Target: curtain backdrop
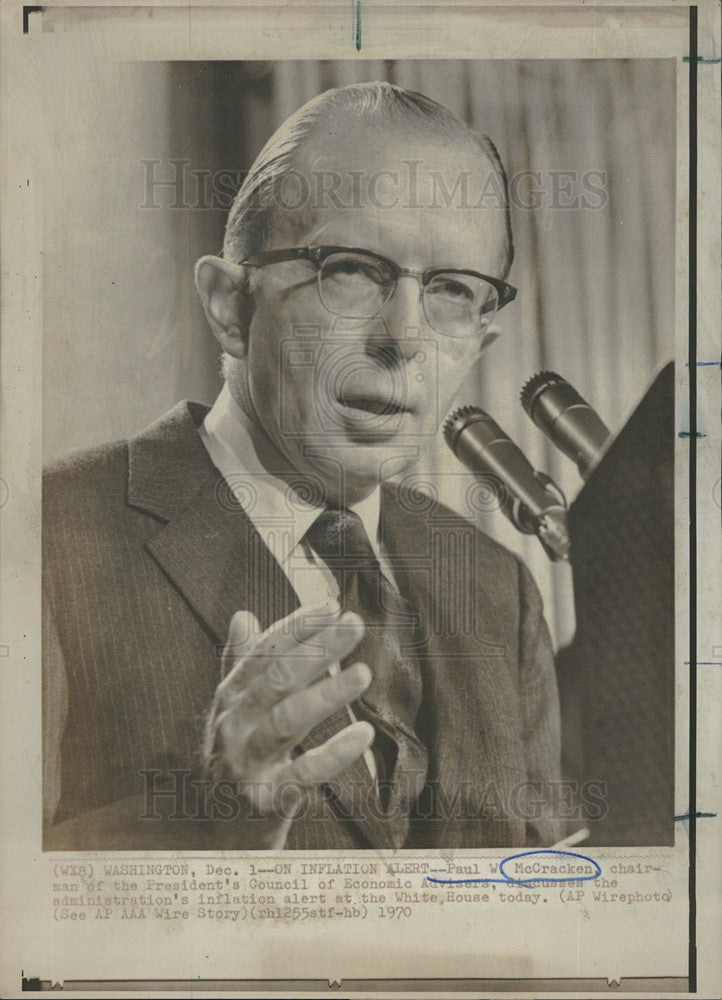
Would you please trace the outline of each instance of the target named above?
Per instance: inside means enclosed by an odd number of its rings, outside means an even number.
[[[47,458],[137,431],[179,397],[211,402],[219,389],[218,354],[192,290],[192,266],[199,255],[220,249],[226,208],[210,205],[202,186],[227,169],[226,186],[248,166],[279,123],[308,99],[329,87],[373,79],[389,80],[429,95],[493,139],[517,191],[512,213],[516,258],[509,280],[519,288],[518,299],[497,316],[502,333],[458,398],[487,408],[537,467],[551,475],[572,499],[581,484],[573,466],[550,446],[522,411],[517,399],[524,380],[544,367],[559,371],[595,406],[613,432],[620,429],[659,368],[674,352],[675,66],[673,60],[497,61],[349,61],[323,62],[129,64],[124,67],[70,68],[76,77],[48,99],[63,125],[49,128],[49,143],[64,163],[46,214],[45,307],[45,450]],[[525,558],[540,585],[555,643],[564,645],[574,631],[569,569],[551,565],[536,540],[519,535],[496,510],[478,516],[485,530]],[[449,505],[464,511],[470,480],[441,442],[429,455],[424,478]],[[104,113],[91,127],[83,117],[94,102],[74,98],[73,89],[91,89]]]

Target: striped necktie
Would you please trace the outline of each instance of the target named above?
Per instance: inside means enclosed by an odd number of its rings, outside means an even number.
[[[343,610],[357,613],[365,623],[364,637],[342,664],[342,668],[359,661],[367,662],[373,673],[373,680],[366,694],[351,706],[357,717],[369,721],[376,731],[373,749],[378,771],[378,789],[385,813],[394,830],[394,840],[400,847],[408,832],[408,814],[425,784],[428,767],[427,751],[416,734],[415,727],[422,697],[422,679],[415,651],[410,607],[384,575],[361,520],[354,512],[340,508],[326,508],[307,532],[305,538],[333,574],[340,589],[339,600]],[[350,723],[348,714],[343,710],[321,724],[324,733],[312,732],[309,738],[327,737]]]

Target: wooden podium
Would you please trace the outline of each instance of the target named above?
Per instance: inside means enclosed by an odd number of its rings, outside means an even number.
[[[573,642],[556,657],[563,721],[563,767],[565,777],[597,784],[596,797],[606,799],[607,813],[599,818],[584,817],[591,834],[587,845],[673,845],[674,838],[674,370],[672,362],[659,375],[618,437],[614,440],[568,510],[577,630]]]

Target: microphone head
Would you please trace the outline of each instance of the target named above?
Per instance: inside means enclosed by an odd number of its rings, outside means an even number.
[[[459,407],[448,416],[443,425],[443,434],[447,443],[456,455],[456,447],[459,435],[470,423],[480,420],[484,420],[489,417],[481,408],[475,405],[467,404]]]
[[[609,430],[596,413],[565,378],[552,371],[542,371],[531,377],[523,386],[520,397],[523,408],[531,419],[552,441],[560,450],[575,462],[583,479],[589,475],[610,436]]]
[[[540,371],[528,379],[521,390],[520,397],[523,408],[529,417],[536,422],[534,415],[535,405],[538,400],[547,390],[556,385],[563,386],[575,393],[570,384],[560,375],[552,371]]]

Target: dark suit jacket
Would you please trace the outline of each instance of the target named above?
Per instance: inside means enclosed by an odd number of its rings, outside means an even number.
[[[182,402],[138,438],[69,459],[45,474],[43,496],[45,847],[57,849],[165,848],[233,846],[232,823],[173,819],[176,799],[157,797],[148,809],[148,789],[179,786],[198,763],[202,729],[220,674],[220,655],[234,611],[250,608],[264,628],[298,606],[292,587],[210,459],[196,430],[207,408]],[[418,617],[417,641],[423,680],[422,730],[429,750],[428,785],[405,844],[395,843],[382,821],[366,825],[352,811],[344,817],[320,790],[290,829],[288,848],[324,849],[403,846],[436,848],[551,844],[559,827],[546,813],[547,783],[558,778],[559,718],[552,653],[538,590],[524,565],[464,519],[428,498],[386,487],[382,495],[382,532],[397,582]],[[157,809],[165,819],[138,818]]]

